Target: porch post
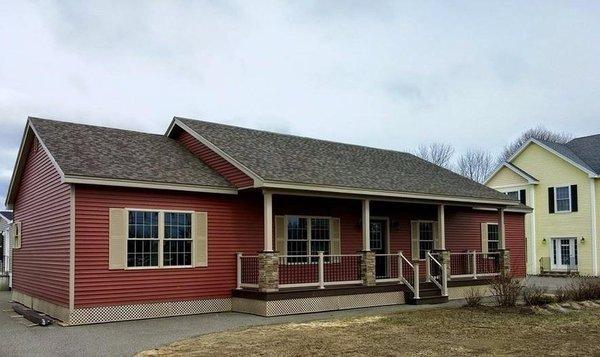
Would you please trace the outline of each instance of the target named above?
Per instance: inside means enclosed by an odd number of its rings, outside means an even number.
[[[367,199],[363,199],[362,204],[362,225],[363,247],[363,251],[370,251],[370,201]]]
[[[499,208],[498,211],[499,215],[498,222],[498,233],[500,242],[499,243],[499,249],[506,249],[505,238],[505,223],[504,208]]]
[[[273,220],[272,203],[272,193],[268,192],[263,192],[264,200],[264,247],[263,252],[273,252],[273,228],[272,224]]]
[[[440,246],[436,248],[439,250],[444,250],[446,249],[445,242],[445,207],[443,204],[439,204],[441,205],[438,205],[438,214],[437,212],[438,220],[438,228],[439,242]]]
[[[258,254],[258,285],[259,291],[266,292],[278,291],[279,285],[279,256],[273,250],[273,223],[272,200],[272,193],[263,190],[264,202],[264,250]]]

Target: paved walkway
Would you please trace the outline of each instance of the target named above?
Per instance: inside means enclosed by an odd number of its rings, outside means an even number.
[[[46,327],[36,326],[27,327],[32,323],[22,318],[11,317],[18,315],[12,311],[9,301],[10,292],[0,292],[0,356],[130,356],[140,351],[153,348],[179,340],[209,333],[260,325],[294,322],[299,322],[338,317],[361,316],[431,308],[450,307],[461,306],[456,300],[442,305],[425,306],[401,305],[330,312],[268,318],[232,312],[145,320],[67,327],[52,325]]]

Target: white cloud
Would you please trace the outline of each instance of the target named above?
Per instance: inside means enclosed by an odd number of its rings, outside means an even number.
[[[599,63],[600,3],[524,2],[375,2],[261,2],[232,1],[227,2],[24,2],[0,5],[11,10],[0,12],[0,40],[3,50],[0,61],[0,149],[17,147],[27,115],[33,115],[162,133],[173,114],[394,149],[409,149],[424,141],[442,141],[454,144],[461,151],[474,145],[497,151],[521,130],[539,123],[580,135],[600,132],[600,67]],[[0,157],[0,170],[12,170],[14,155]]]

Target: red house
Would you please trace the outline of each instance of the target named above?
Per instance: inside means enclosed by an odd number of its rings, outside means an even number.
[[[13,241],[13,300],[70,324],[79,324],[235,310],[267,316],[405,303],[433,303],[461,297],[465,285],[488,285],[489,279],[505,270],[518,277],[525,275],[524,215],[530,209],[505,195],[406,153],[351,145],[174,117],[165,135],[159,135],[40,119],[29,117],[7,197],[7,205],[14,210]]]

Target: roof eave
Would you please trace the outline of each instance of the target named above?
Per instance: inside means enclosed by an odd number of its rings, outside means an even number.
[[[66,176],[64,182],[71,184],[82,184],[119,187],[138,188],[167,190],[191,192],[196,192],[220,194],[228,194],[235,195],[238,193],[237,189],[230,187],[211,186],[188,184],[182,184],[144,181],[121,179],[95,177],[77,176],[72,175],[70,176]]]
[[[499,200],[481,198],[454,196],[439,194],[428,194],[394,191],[390,191],[366,189],[338,186],[332,186],[309,184],[284,182],[276,181],[264,181],[261,186],[265,189],[287,189],[292,190],[347,194],[352,195],[370,197],[381,197],[424,200],[479,204],[484,204],[496,206],[517,206],[521,203],[517,201],[497,199]]]

